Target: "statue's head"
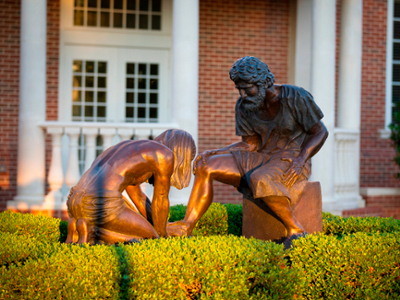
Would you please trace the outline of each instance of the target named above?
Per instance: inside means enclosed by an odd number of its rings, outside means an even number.
[[[236,82],[240,79],[245,82],[258,85],[256,86],[266,86],[267,89],[272,86],[275,82],[275,78],[268,65],[259,60],[258,58],[250,56],[245,56],[234,63],[229,73],[232,81]]]
[[[191,174],[191,163],[195,156],[196,152],[196,146],[194,141],[191,135],[187,132],[183,130],[175,129],[171,129],[165,131],[153,140],[159,142],[169,148],[174,154],[174,169],[173,173],[171,177],[171,184],[178,189],[181,189],[188,186],[190,182]]]

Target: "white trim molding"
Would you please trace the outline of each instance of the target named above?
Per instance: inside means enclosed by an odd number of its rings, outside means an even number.
[[[379,196],[399,196],[400,194],[400,188],[380,187],[370,187],[368,188],[360,188],[360,194],[363,196],[368,196],[372,197]]]

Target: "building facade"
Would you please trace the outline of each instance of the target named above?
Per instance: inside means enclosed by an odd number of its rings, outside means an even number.
[[[191,133],[196,140],[199,152],[222,147],[238,141],[234,128],[234,107],[238,94],[227,74],[234,61],[246,55],[256,56],[269,65],[278,84],[288,83],[304,87],[311,92],[325,115],[323,121],[330,133],[327,143],[313,159],[313,179],[322,182],[323,210],[348,215],[375,215],[400,217],[400,181],[393,176],[400,171],[393,161],[395,153],[389,137],[394,103],[399,101],[400,31],[400,2],[393,0],[258,0],[249,2],[233,0],[216,1],[202,0],[2,0],[0,15],[0,209],[13,209],[23,211],[64,211],[68,189],[76,183],[99,152],[121,140],[150,138],[169,128],[181,128]],[[242,196],[231,187],[216,183],[214,201],[240,203]],[[190,188],[185,191],[171,190],[171,204],[188,202]],[[149,194],[152,188],[144,186]]]

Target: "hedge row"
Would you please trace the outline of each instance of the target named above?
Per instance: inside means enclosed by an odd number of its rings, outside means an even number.
[[[386,218],[345,218],[324,214],[324,232],[296,240],[291,251],[284,253],[282,245],[234,236],[241,234],[241,205],[213,204],[196,227],[196,236],[191,238],[176,238],[145,240],[137,244],[109,246],[67,245],[59,242],[66,240],[66,222],[43,216],[6,212],[0,213],[0,299],[199,299],[396,299],[400,298],[400,221]],[[169,221],[183,220],[186,206],[172,206]]]

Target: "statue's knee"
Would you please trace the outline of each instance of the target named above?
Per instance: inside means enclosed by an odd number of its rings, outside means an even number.
[[[207,160],[206,158],[205,162],[202,160],[198,161],[196,165],[196,175],[207,175],[209,172],[209,168],[207,164]]]

